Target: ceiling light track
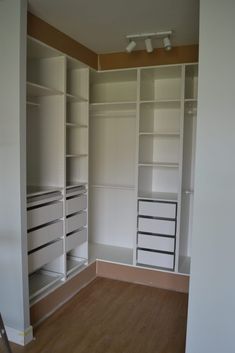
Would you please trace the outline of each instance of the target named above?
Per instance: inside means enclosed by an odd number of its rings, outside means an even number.
[[[127,53],[131,53],[136,46],[136,41],[143,40],[145,41],[145,45],[147,53],[151,53],[153,52],[153,48],[152,39],[162,39],[163,41],[163,47],[164,47],[166,51],[170,51],[172,48],[172,46],[170,38],[174,32],[171,30],[167,31],[163,31],[147,33],[131,34],[126,36],[126,37],[129,42],[126,48]]]

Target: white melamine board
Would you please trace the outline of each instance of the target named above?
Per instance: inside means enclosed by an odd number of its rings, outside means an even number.
[[[138,242],[138,247],[141,248],[156,250],[160,251],[171,252],[173,253],[175,249],[175,239],[173,238],[168,237],[164,237],[139,233],[138,235],[138,239],[137,244]]]
[[[66,252],[71,251],[71,250],[76,248],[87,242],[87,229],[85,228],[71,234],[67,236],[66,237]]]
[[[76,96],[81,97],[81,99],[88,100],[88,95],[89,83],[88,79],[89,71],[86,67],[82,69],[71,69],[73,70],[68,69],[67,72],[67,93]]]
[[[27,184],[41,186],[58,186],[62,187],[64,184],[64,100],[62,96],[40,97],[40,109],[28,112],[27,117]]]
[[[171,132],[180,133],[180,103],[178,102],[166,103],[148,103],[140,105],[140,132],[157,132],[168,133],[166,132],[173,133]]]
[[[91,75],[91,81],[90,90],[91,96],[90,100],[92,103],[112,102],[116,102],[135,101],[137,97],[137,70],[124,70],[120,71],[116,70],[116,71],[96,73],[92,72]]]
[[[50,87],[45,86],[41,85],[31,82],[28,81],[27,84],[27,99],[31,101],[29,104],[26,105],[31,106],[37,107],[41,105],[40,104],[39,102],[34,103],[34,99],[36,102],[37,97],[49,96],[58,95],[62,95],[63,93],[63,92]]]
[[[179,258],[179,262],[178,271],[180,273],[186,274],[190,274],[191,260],[191,258],[186,256],[181,256],[180,254]]]
[[[84,211],[66,218],[66,232],[67,234],[74,231],[79,229],[87,225],[87,212]]]
[[[28,243],[28,251],[30,251],[55,240],[55,239],[63,236],[63,223],[62,221],[58,221],[51,224],[42,227],[34,231],[30,232],[29,231],[27,235]]]
[[[27,58],[32,59],[37,59],[50,58],[54,57],[63,56],[63,54],[55,49],[50,47],[47,45],[31,37],[28,37],[27,42]]]
[[[176,204],[174,203],[154,202],[143,201],[139,201],[138,210],[139,215],[164,218],[176,218]]]
[[[83,69],[87,68],[87,65],[81,62],[74,58],[67,56],[66,55],[67,61],[67,70],[72,70]]]
[[[138,194],[138,198],[141,199],[151,200],[160,201],[177,201],[178,197],[178,194],[176,193],[157,192],[151,191],[139,191]]]
[[[198,65],[196,64],[192,64],[194,65],[186,65],[185,70],[185,98],[188,99],[195,99],[197,98],[198,84]]]
[[[92,188],[90,192],[90,204],[89,213],[90,229],[89,227],[90,234],[89,238],[91,242],[122,247],[132,248],[133,244],[133,239],[136,229],[135,209],[136,205],[135,194],[133,190],[127,190],[99,188]]]
[[[73,256],[75,257],[84,259],[87,263],[88,257],[88,242],[86,238],[86,241],[77,243],[75,242],[72,244],[75,246],[72,250],[67,253],[67,255]]]
[[[149,233],[166,235],[173,236],[175,235],[176,226],[176,222],[172,220],[165,220],[150,218],[145,218],[139,215],[138,220],[138,230],[141,232]]]
[[[92,262],[98,259],[111,262],[115,262],[120,263],[133,265],[133,249],[131,248],[127,248],[115,246],[93,243],[89,243],[89,262]]]
[[[179,163],[179,148],[180,140],[178,136],[159,136],[145,135],[141,135],[139,142],[139,163],[170,163],[168,164],[175,163]]]
[[[67,123],[71,123],[88,126],[88,103],[86,102],[81,102],[79,103],[78,102],[71,104],[67,104],[67,106],[66,119]]]
[[[161,253],[155,252],[152,251],[152,252],[144,250],[137,250],[137,263],[152,266],[164,268],[171,269],[175,268],[174,267],[174,255]]]
[[[61,57],[52,58],[38,59],[29,59],[27,63],[27,80],[34,83],[53,89],[64,92],[65,76],[65,59],[62,55]]]
[[[51,186],[47,187],[48,186],[43,186],[27,185],[27,198],[32,198],[36,197],[34,201],[36,201],[38,196],[42,196],[46,199],[55,196],[55,193],[60,195],[62,199],[62,193],[61,195],[62,188],[55,187]],[[53,195],[50,195],[51,194]]]
[[[29,273],[32,273],[46,264],[52,261],[56,258],[63,254],[63,244],[62,240],[59,240],[34,252],[29,255],[28,256],[28,263]]]
[[[34,228],[39,226],[56,220],[62,217],[63,215],[63,206],[62,202],[58,201],[60,202],[56,202],[31,209],[30,208],[27,212],[27,228],[30,229]]]
[[[179,185],[179,172],[178,168],[156,167],[158,166],[140,166],[139,169],[139,183],[138,187],[140,194],[147,192],[147,193],[156,192],[171,194],[177,194]]]
[[[66,200],[66,215],[73,214],[73,213],[81,211],[87,208],[87,195],[83,194],[67,199]]]
[[[135,175],[135,158],[136,150],[135,146],[136,140],[136,123],[134,118],[119,119],[118,117],[114,119],[92,119],[90,126],[90,167],[92,182],[91,184],[134,185]]]
[[[181,70],[182,70],[181,66],[170,66],[168,67],[164,67],[145,69],[141,70],[140,95],[140,99],[145,101],[146,100],[176,99],[180,99],[181,95],[181,82],[182,84],[181,75]]]
[[[67,275],[69,275],[76,271],[80,270],[78,269],[83,269],[87,261],[88,260],[81,257],[77,257],[70,254],[67,255],[66,265],[67,271]]]
[[[88,156],[82,156],[84,157],[76,158],[67,158],[66,163],[66,185],[70,186],[73,185],[78,185],[81,183],[87,183],[88,181]]]
[[[66,154],[80,154],[85,155],[83,154],[88,154],[88,129],[67,129],[66,132]]]

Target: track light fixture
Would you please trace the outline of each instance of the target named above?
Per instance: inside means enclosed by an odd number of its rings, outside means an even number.
[[[146,38],[145,41],[146,51],[149,53],[153,52],[153,49],[152,42],[151,38]]]
[[[127,53],[131,53],[136,46],[137,44],[136,42],[140,40],[144,40],[145,42],[146,51],[149,53],[153,52],[152,38],[153,39],[162,39],[163,41],[163,45],[166,51],[168,51],[172,49],[171,41],[170,38],[173,32],[173,31],[169,30],[171,31],[165,31],[153,33],[144,33],[128,35],[126,37],[129,42],[126,48]]]
[[[131,53],[135,47],[136,46],[136,42],[134,40],[130,40],[126,48],[126,51],[129,53]]]
[[[163,40],[163,44],[166,51],[170,51],[172,48],[171,42],[169,38],[170,37],[164,37]]]

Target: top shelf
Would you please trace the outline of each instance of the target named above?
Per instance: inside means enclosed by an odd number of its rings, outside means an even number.
[[[88,102],[88,100],[83,97],[78,95],[74,95],[69,93],[66,94],[67,102],[73,103],[78,102]]]
[[[27,81],[27,96],[30,97],[40,97],[58,95],[63,95],[63,92],[55,89],[51,88],[38,84]]]

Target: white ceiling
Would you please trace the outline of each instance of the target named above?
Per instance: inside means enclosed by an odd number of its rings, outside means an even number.
[[[199,0],[104,0],[29,0],[29,11],[86,46],[97,53],[104,53],[124,51],[127,44],[126,35],[130,34],[171,30],[175,31],[172,39],[173,45],[185,45],[198,43],[199,9]],[[155,47],[162,47],[161,42],[157,41]],[[141,43],[139,44],[136,49],[142,49]]]

